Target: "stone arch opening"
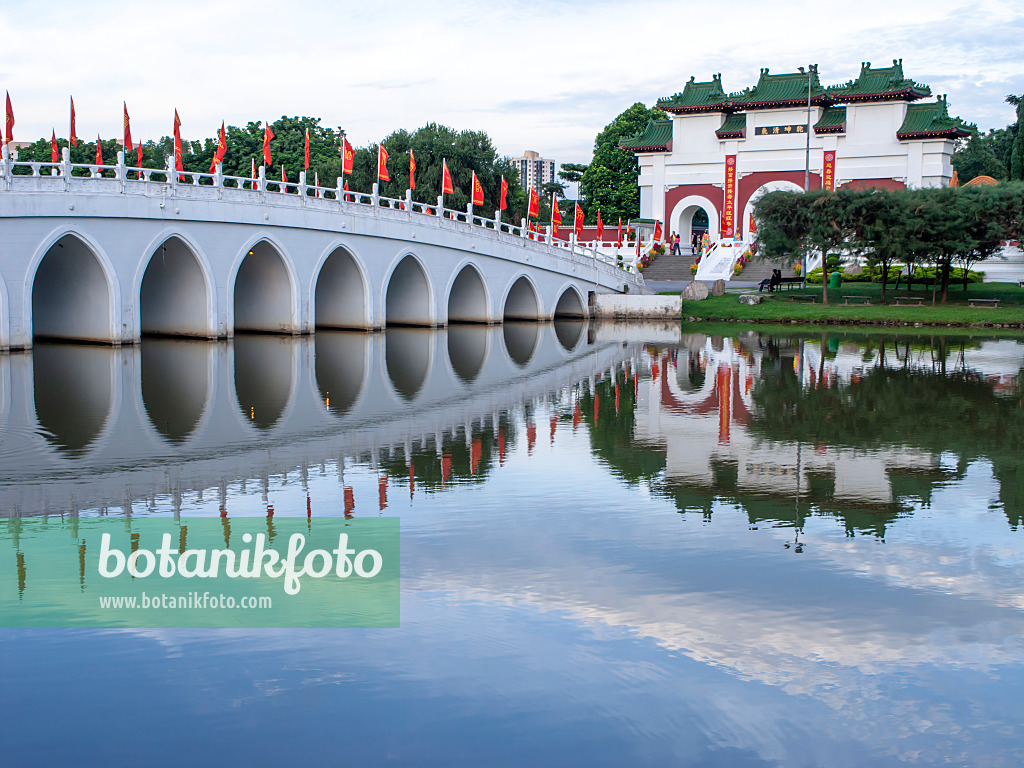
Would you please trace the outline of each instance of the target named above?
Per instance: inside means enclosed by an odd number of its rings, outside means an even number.
[[[430,309],[431,299],[429,282],[424,270],[416,258],[406,255],[392,273],[388,283],[385,301],[385,325],[390,326],[430,326],[434,324]]]
[[[260,241],[249,250],[239,267],[235,279],[233,295],[234,332],[278,333],[290,333],[294,332],[293,311],[293,291],[290,276],[283,255],[268,241]]]
[[[487,356],[489,329],[462,325],[455,325],[448,328],[447,335],[447,349],[452,367],[458,377],[466,383],[471,383],[478,377]]]
[[[48,250],[37,267],[32,284],[31,310],[33,337],[113,343],[111,324],[111,289],[105,272],[95,252],[83,241],[72,234],[66,234],[55,242]]]
[[[525,276],[521,276],[513,284],[506,298],[503,313],[504,320],[542,320],[540,302],[536,291],[533,285]]]
[[[141,345],[141,390],[144,407],[154,428],[171,443],[183,443],[190,437],[200,423],[210,395],[208,387],[211,370],[211,346],[203,343],[165,339],[150,339]]]
[[[326,259],[318,275],[314,293],[314,306],[315,310],[314,327],[319,328],[367,328],[366,286],[362,273],[353,255],[346,248],[338,247]]]
[[[80,345],[44,343],[33,346],[32,354],[33,384],[36,417],[46,439],[60,451],[75,456],[85,453],[101,434],[110,415],[114,397],[113,384],[115,361],[114,350]]]
[[[742,217],[738,224],[744,240],[749,242],[756,233],[756,228],[752,227],[752,216],[756,202],[767,193],[778,191],[804,192],[803,188],[796,183],[784,180],[778,180],[765,183],[753,191],[744,206]]]
[[[521,367],[526,366],[532,358],[537,347],[540,334],[540,327],[536,323],[522,322],[506,322],[503,326],[503,337],[508,355],[515,364]]]
[[[707,230],[711,243],[717,242],[719,238],[718,223],[718,215],[713,203],[708,199],[693,195],[683,199],[673,208],[670,218],[670,230],[679,233],[683,247],[689,247],[694,230]]]
[[[140,330],[142,334],[205,337],[213,336],[209,327],[209,288],[198,258],[189,246],[178,237],[172,236],[162,243],[151,255],[142,280],[140,295]]]
[[[473,265],[466,265],[459,273],[451,288],[448,301],[448,323],[487,323],[489,320],[487,308],[487,292],[480,272]]]
[[[371,337],[367,334],[341,331],[325,331],[315,334],[315,374],[317,385],[325,410],[337,416],[344,415],[352,408],[362,391],[367,371],[366,359]]]
[[[582,299],[577,291],[570,287],[565,290],[561,295],[555,307],[554,314],[554,318],[581,318],[586,317],[587,313]]]
[[[294,342],[289,340],[256,336],[241,336],[233,341],[234,365],[234,380],[237,400],[245,419],[260,430],[270,430],[275,426],[284,413],[290,400],[293,384],[293,364]]]
[[[385,362],[388,375],[396,392],[406,401],[413,401],[425,383],[431,369],[431,346],[433,342],[432,334],[425,329],[408,328],[388,329],[385,336]]]

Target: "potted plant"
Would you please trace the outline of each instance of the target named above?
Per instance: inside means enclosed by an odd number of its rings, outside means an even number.
[[[690,265],[690,270],[692,274],[696,274],[696,273],[698,269],[698,264],[694,263]]]

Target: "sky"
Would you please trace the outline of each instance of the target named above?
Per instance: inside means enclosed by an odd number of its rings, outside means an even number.
[[[864,0],[822,3],[799,0],[696,2],[645,0],[631,3],[566,0],[490,4],[395,2],[177,0],[172,4],[50,0],[43,15],[37,3],[4,0],[0,12],[4,41],[0,62],[0,87],[10,92],[16,118],[14,140],[33,140],[49,134],[68,135],[68,94],[75,96],[78,136],[120,137],[122,101],[127,102],[135,139],[170,135],[174,108],[180,112],[184,139],[212,138],[223,119],[230,125],[294,115],[320,116],[327,127],[344,127],[355,146],[376,142],[398,128],[413,130],[430,122],[488,132],[500,154],[516,157],[529,148],[556,162],[589,162],[596,133],[637,100],[652,107],[657,99],[680,91],[691,75],[702,81],[721,71],[727,92],[755,85],[761,66],[777,74],[816,62],[824,85],[855,79],[864,60],[883,67],[902,57],[905,75],[948,97],[950,112],[986,130],[1014,122],[1014,109],[1003,101],[1008,93],[1024,94],[1024,4],[1019,0]]]

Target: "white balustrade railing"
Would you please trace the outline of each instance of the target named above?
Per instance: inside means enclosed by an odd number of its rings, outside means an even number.
[[[381,197],[375,183],[371,193],[343,190],[343,178],[338,178],[336,187],[306,185],[306,173],[300,173],[298,182],[267,179],[262,165],[256,178],[222,175],[219,165],[214,173],[174,170],[172,156],[165,170],[125,166],[123,152],[118,152],[116,165],[72,164],[68,148],[63,148],[61,162],[13,161],[5,144],[0,161],[0,191],[25,193],[63,191],[219,200],[271,206],[301,207],[358,215],[416,218],[417,223],[464,231],[474,235],[512,242],[579,264],[589,265],[608,275],[617,275],[637,285],[643,285],[638,253],[648,250],[654,242],[638,245],[636,240],[621,244],[593,241],[562,240],[554,237],[549,226],[533,230],[524,218],[518,223],[502,221],[498,210],[493,219],[474,213],[471,205],[464,211],[445,208],[441,196],[436,205],[413,200],[409,190],[404,198]]]

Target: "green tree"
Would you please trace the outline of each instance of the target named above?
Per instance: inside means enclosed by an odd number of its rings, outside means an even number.
[[[909,218],[906,196],[881,189],[858,190],[850,194],[847,210],[847,215],[852,231],[849,245],[853,251],[865,257],[869,267],[881,271],[881,303],[887,303],[886,292],[890,268],[899,262],[907,251],[908,229],[904,226]]]
[[[991,141],[986,141],[982,135],[975,133],[957,148],[952,159],[953,166],[956,171],[961,185],[980,175],[986,175],[996,179],[1005,179],[1008,172],[994,150]]]
[[[1015,104],[1017,108],[1017,123],[1010,128],[1014,134],[1013,142],[1009,160],[1009,179],[1014,180],[1024,180],[1024,98],[1011,95],[1006,98],[1007,103]]]
[[[639,101],[620,114],[598,134],[595,140],[593,159],[582,176],[580,187],[582,197],[589,203],[588,217],[596,221],[596,211],[600,207],[604,221],[612,221],[621,216],[623,220],[639,218],[640,197],[638,185],[639,167],[635,154],[618,148],[621,137],[637,134],[642,131],[651,119],[664,119],[664,113],[656,109],[649,109]]]

